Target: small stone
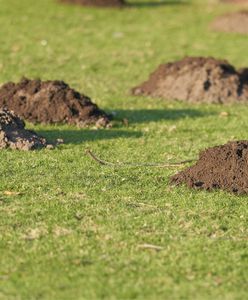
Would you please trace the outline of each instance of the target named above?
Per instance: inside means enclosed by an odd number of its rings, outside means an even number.
[[[228,117],[229,115],[229,113],[225,111],[221,112],[220,112],[219,116],[222,117]]]
[[[62,138],[58,138],[56,141],[58,145],[60,144],[64,144],[64,140]]]
[[[52,150],[53,148],[54,150],[54,146],[52,144],[48,144],[46,147],[46,149]]]

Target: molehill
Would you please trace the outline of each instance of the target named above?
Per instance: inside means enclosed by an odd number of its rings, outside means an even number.
[[[209,190],[220,189],[238,194],[248,194],[248,141],[232,141],[224,145],[213,147],[203,151],[199,154],[199,159],[196,164],[180,172],[172,177],[170,181],[171,183],[176,185],[185,184],[189,187],[192,188]]]
[[[27,130],[25,128],[25,123],[13,112],[6,109],[2,109],[4,110],[0,110],[0,149],[8,148],[22,150],[31,150],[38,149],[46,147],[52,147],[52,145],[48,145],[46,139],[39,136],[33,131]]]
[[[0,89],[0,107],[5,107],[12,110],[23,118],[33,123],[41,123],[45,124],[58,123],[64,123],[76,125],[82,127],[94,124],[100,127],[104,127],[108,125],[109,121],[108,115],[92,102],[90,98],[71,89],[67,84],[62,81],[51,81],[31,80],[23,78],[19,83],[10,82],[3,85]]]
[[[248,0],[221,0],[221,2],[232,4],[248,4]]]
[[[237,70],[225,60],[219,60],[214,58],[196,57],[187,57],[179,61],[160,65],[150,76],[149,79],[140,85],[132,89],[132,94],[137,95],[142,95],[162,98],[167,99],[172,99],[196,103],[204,102],[207,103],[219,103],[244,102],[248,101],[248,68]]]
[[[212,28],[218,31],[234,33],[247,34],[248,34],[248,12],[247,10],[243,10],[238,12],[226,14],[227,15],[220,16],[215,19],[212,24]]]

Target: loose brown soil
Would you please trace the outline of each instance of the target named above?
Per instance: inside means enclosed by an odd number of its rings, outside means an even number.
[[[0,149],[8,148],[22,150],[31,150],[38,149],[46,147],[52,147],[52,145],[48,145],[44,138],[38,136],[35,132],[25,129],[25,123],[16,115],[12,112],[7,110],[8,109],[0,110]]]
[[[224,15],[217,18],[216,18],[212,24],[212,28],[218,31],[234,33],[247,34],[248,34],[248,11],[244,10],[242,11],[241,11]]]
[[[155,72],[150,75],[149,79],[140,85],[132,89],[132,93],[135,95],[141,95],[157,97],[168,99],[173,99],[185,101],[193,103],[201,102],[210,103],[217,103],[244,102],[248,101],[248,68],[246,69],[237,70],[225,60],[218,60],[213,58],[195,57],[187,57],[179,61],[160,65]]]
[[[239,194],[248,193],[248,141],[232,141],[224,145],[213,147],[201,152],[199,156],[199,159],[195,165],[182,171],[171,178],[171,183],[178,185],[181,184],[186,184],[188,187],[193,188],[209,190],[220,189]]]
[[[95,124],[100,127],[105,126],[109,123],[109,119],[105,112],[99,109],[97,105],[91,102],[91,99],[86,96],[81,94],[70,88],[67,84],[62,81],[47,81],[23,79],[21,82],[17,83],[10,82],[3,85],[0,89],[0,107],[5,107],[12,110],[26,120],[35,123],[42,123],[46,124],[51,123],[63,123],[74,124],[80,127],[88,125]]]
[[[248,0],[221,0],[221,2],[232,4],[248,4]]]
[[[92,6],[109,7],[121,7],[125,5],[125,1],[123,0],[59,0],[62,2],[74,4],[86,6]]]

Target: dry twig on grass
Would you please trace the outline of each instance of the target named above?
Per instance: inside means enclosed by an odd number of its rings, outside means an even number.
[[[156,162],[148,163],[140,163],[122,162],[118,162],[116,163],[104,160],[96,156],[91,150],[87,149],[85,153],[95,161],[101,165],[116,167],[157,167],[161,168],[172,167],[177,167],[185,164],[188,163],[196,161],[195,159],[181,161],[172,163],[169,162],[165,163],[161,162],[161,163]]]
[[[151,244],[141,244],[143,245],[138,245],[138,248],[143,249],[149,249],[153,250],[160,251],[164,249],[163,247]]]

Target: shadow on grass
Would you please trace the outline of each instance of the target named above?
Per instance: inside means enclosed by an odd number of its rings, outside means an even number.
[[[146,109],[142,109],[140,110],[115,110],[116,115],[115,118],[119,120],[126,118],[129,122],[130,123],[141,123],[154,122],[158,122],[162,120],[177,120],[187,118],[195,118],[204,117],[214,113],[207,112],[203,112],[195,109],[152,109],[148,110]]]
[[[168,5],[183,5],[188,4],[188,1],[182,0],[167,0],[162,1],[153,1],[155,2],[147,1],[148,2],[143,1],[137,2],[127,3],[127,7],[134,7],[138,8],[147,7],[156,7]]]
[[[38,134],[47,138],[51,142],[52,142],[59,138],[63,139],[65,144],[80,144],[84,142],[90,141],[105,140],[121,138],[138,138],[142,136],[142,133],[138,131],[134,131],[122,130],[114,128],[110,129],[101,129],[95,130],[86,128],[84,129],[57,129],[56,127],[51,129],[45,130],[35,130]],[[202,112],[198,110],[192,109],[150,109],[152,110],[144,109],[140,110],[115,110],[116,116],[113,120],[122,120],[125,118],[127,119],[129,124],[133,124],[154,122],[158,122],[164,120],[177,120],[185,118],[194,118],[203,117],[212,113]]]
[[[84,142],[100,140],[104,140],[120,138],[138,138],[142,136],[142,132],[132,132],[123,130],[109,129],[100,129],[96,130],[90,129],[66,129],[62,130],[56,129],[46,130],[35,130],[38,134],[45,137],[51,142],[56,141],[57,138],[63,139],[65,144],[80,144]]]

